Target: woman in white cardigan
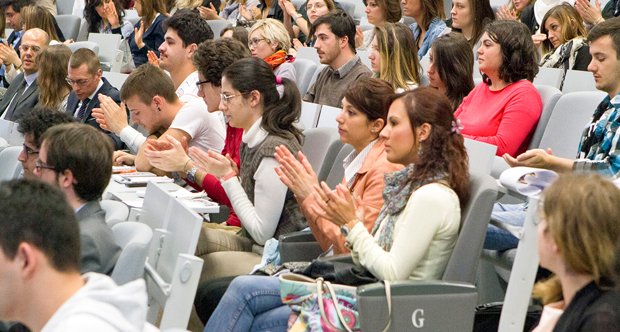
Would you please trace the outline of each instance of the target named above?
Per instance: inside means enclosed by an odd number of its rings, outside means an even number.
[[[315,212],[342,228],[355,262],[361,265],[381,280],[430,279],[440,279],[457,240],[460,221],[460,206],[467,201],[469,193],[468,164],[459,125],[452,113],[452,108],[447,98],[433,88],[424,87],[394,96],[389,111],[387,124],[380,134],[385,141],[388,161],[405,165],[405,169],[385,175],[384,204],[372,233],[363,226],[363,206],[355,203],[355,199],[343,185],[338,185],[334,193],[324,184],[315,187],[317,204],[314,208]],[[205,331],[285,331],[291,310],[280,301],[279,282],[277,278],[250,276],[240,276],[233,281],[206,326]]]

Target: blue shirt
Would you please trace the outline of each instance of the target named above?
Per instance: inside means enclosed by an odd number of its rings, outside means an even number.
[[[440,20],[437,16],[431,22],[420,47],[418,51],[418,56],[421,60],[426,54],[430,48],[433,42],[447,27],[444,21]],[[410,25],[411,30],[413,31],[414,37],[417,41],[421,31],[421,29],[416,22]]]

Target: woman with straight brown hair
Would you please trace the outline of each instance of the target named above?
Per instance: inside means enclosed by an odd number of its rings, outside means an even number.
[[[64,42],[64,35],[61,41],[54,24],[55,22],[52,14],[43,7],[35,5],[31,5],[22,8],[20,12],[21,17],[24,21],[24,31],[34,28],[39,28],[47,33],[48,33],[50,41]]]
[[[463,35],[454,31],[446,35],[441,36],[434,41],[429,54],[429,61],[427,70],[427,74],[429,81],[429,86],[434,87],[447,96],[455,110],[459,107],[464,97],[468,95],[474,87],[473,74],[474,57],[470,49],[470,45]]]
[[[72,54],[71,50],[66,46],[61,44],[59,45],[54,45],[43,48],[37,56],[36,61],[39,65],[37,84],[40,90],[39,97],[39,105],[57,109],[64,113],[67,105],[68,96],[72,90],[70,85],[66,80],[68,73],[68,68],[69,60]]]
[[[452,30],[463,34],[463,35],[468,41],[475,54],[481,43],[480,39],[484,32],[486,25],[494,20],[495,16],[488,0],[453,0],[453,6],[451,12],[452,26]]]
[[[544,16],[541,27],[541,33],[547,35],[547,39],[542,42],[542,50],[544,55],[541,61],[541,67],[556,68],[561,68],[586,71],[592,57],[589,52],[589,47],[586,40],[587,34],[580,15],[574,7],[567,3],[563,3],[550,9]]]
[[[402,11],[400,5],[400,1],[396,0],[364,0],[364,4],[366,7],[365,11],[369,23],[373,25],[376,28],[368,30],[362,32],[361,28],[358,27],[356,32],[355,43],[358,51],[366,51],[371,50],[372,46],[371,44],[375,34],[375,29],[384,25],[386,23],[398,23],[402,17]]]
[[[533,297],[540,298],[545,306],[538,326],[533,332],[556,331],[620,331],[620,296],[617,291],[612,290],[615,258],[614,252],[620,238],[620,224],[617,219],[620,214],[620,190],[610,181],[595,175],[562,174],[551,186],[544,190],[539,210],[540,221],[538,225],[538,251],[540,259],[540,265],[554,273],[550,279],[536,284],[533,293]]]
[[[162,0],[135,0],[134,7],[141,19],[134,27],[134,32],[128,37],[130,49],[133,57],[134,63],[136,68],[148,61],[148,51],[153,51],[159,58],[159,46],[164,42],[165,31],[163,31],[162,24],[167,17],[167,13],[165,5]]]
[[[426,55],[433,42],[447,27],[444,21],[445,17],[443,6],[443,1],[439,0],[403,0],[404,16],[413,17],[416,23],[411,24],[410,27],[413,32],[417,47],[417,54],[420,59]]]

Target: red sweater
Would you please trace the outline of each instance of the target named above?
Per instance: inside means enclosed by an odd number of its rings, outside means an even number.
[[[498,147],[496,155],[501,156],[506,153],[515,156],[525,152],[540,116],[542,109],[542,103],[539,93],[532,83],[526,80],[522,80],[509,85],[500,91],[491,91],[485,82],[479,84],[464,98],[462,103],[454,114],[464,127],[461,132],[464,137],[494,145]]]
[[[197,187],[196,185],[186,180],[186,182],[198,190],[204,190],[208,195],[208,196],[222,204],[231,208],[229,217],[226,223],[231,226],[236,226],[240,227],[241,225],[240,221],[232,208],[230,201],[219,180],[211,174],[207,174],[204,178],[202,185],[202,188]],[[224,147],[222,151],[222,155],[230,154],[231,157],[238,166],[240,162],[239,148],[242,140],[243,132],[243,128],[236,128],[232,127],[228,124],[226,124],[226,135]]]

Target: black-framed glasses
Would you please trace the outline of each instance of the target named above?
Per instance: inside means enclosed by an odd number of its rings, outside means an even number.
[[[261,41],[265,40],[265,38],[254,38],[256,39],[249,40],[248,45],[249,48],[253,48],[257,46]]]
[[[228,104],[230,99],[234,97],[240,96],[250,93],[248,92],[244,92],[246,93],[241,93],[233,95],[228,96],[222,93],[221,95],[221,99],[223,102],[223,103],[227,105]]]
[[[204,80],[206,81],[199,81],[195,83],[199,91],[203,91],[203,84],[210,83],[212,83],[208,80]]]
[[[75,84],[79,86],[79,87],[83,87],[85,85],[91,80],[95,77],[94,76],[88,79],[83,79],[73,80],[67,77],[66,80],[67,83],[71,86],[72,86]]]
[[[39,153],[39,152],[34,150],[30,148],[24,144],[23,145],[23,152],[28,155],[38,155]]]
[[[40,159],[36,161],[35,167],[37,171],[41,171],[41,169],[44,169],[55,170],[55,167],[47,164],[42,161]]]

